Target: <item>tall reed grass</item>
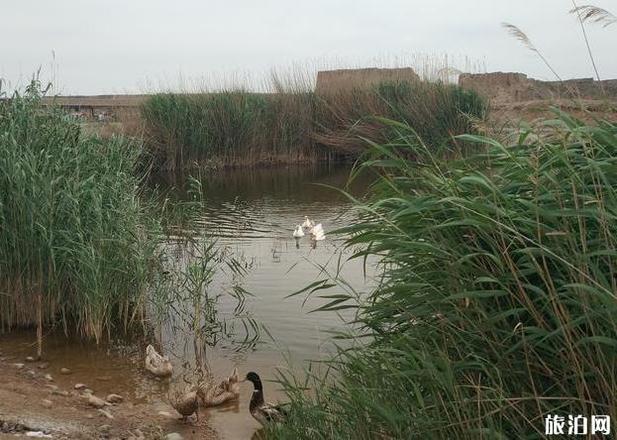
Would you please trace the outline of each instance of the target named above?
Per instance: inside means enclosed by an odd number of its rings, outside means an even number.
[[[206,163],[236,165],[248,165],[257,163],[302,162],[314,156],[310,142],[311,114],[314,97],[308,93],[259,94],[238,90],[215,93],[193,94],[161,94],[152,96],[142,107],[142,116],[146,125],[147,140],[162,168],[173,169],[191,168],[195,163]]]
[[[299,87],[291,87],[278,77],[274,93],[253,93],[241,90],[225,91],[217,93],[175,94],[171,93],[154,95],[143,105],[142,110],[150,145],[161,167],[173,170],[206,163],[213,165],[251,165],[280,162],[285,163],[311,162],[358,157],[364,150],[360,136],[380,143],[387,138],[389,129],[374,117],[385,116],[405,120],[415,128],[430,142],[437,144],[449,143],[454,135],[470,131],[469,116],[483,119],[487,107],[478,95],[441,82],[415,81],[389,81],[369,87],[357,87],[338,92],[318,93]]]
[[[366,144],[362,139],[380,143],[385,142],[392,137],[391,126],[383,123],[381,118],[393,119],[407,123],[434,149],[453,143],[453,136],[473,131],[472,120],[485,118],[488,109],[485,101],[474,92],[465,90],[457,86],[437,82],[419,81],[385,81],[369,88],[354,88],[350,90],[332,91],[319,95],[314,112],[314,121],[313,136],[318,145],[336,152],[349,154],[355,159],[366,151]]]
[[[379,287],[360,304],[345,294],[324,296],[332,301],[326,309],[357,308],[368,339],[349,350],[342,350],[330,364],[336,372],[331,380],[308,376],[307,383],[290,376],[281,376],[293,403],[289,423],[269,429],[276,438],[388,438],[527,439],[544,437],[544,419],[548,414],[579,415],[607,414],[617,418],[617,300],[617,248],[617,125],[605,122],[589,125],[559,112],[556,118],[524,131],[510,144],[477,136],[463,136],[460,140],[478,144],[477,153],[459,160],[442,160],[420,141],[410,125],[391,122],[393,141],[374,146],[361,168],[377,171],[381,176],[373,189],[374,201],[360,206],[364,214],[357,224],[345,230],[352,235],[347,244],[359,248],[356,258],[375,255],[381,258],[385,278]],[[308,385],[315,391],[309,398],[302,390]],[[406,150],[416,158],[408,162]]]
[[[149,238],[150,217],[145,215],[145,206],[138,195],[139,181],[137,169],[141,147],[121,138],[102,140],[82,133],[79,125],[59,110],[42,107],[40,84],[34,80],[23,95],[16,93],[9,99],[0,100],[0,327],[4,332],[18,326],[38,325],[39,356],[41,352],[42,327],[49,325],[57,325],[98,341],[108,332],[119,327],[127,328],[140,311],[157,243]]]

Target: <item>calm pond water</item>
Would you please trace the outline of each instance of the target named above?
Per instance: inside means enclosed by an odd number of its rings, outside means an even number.
[[[222,319],[227,319],[237,331],[232,337],[221,337],[214,347],[207,347],[205,355],[199,351],[204,342],[193,340],[190,330],[165,328],[162,343],[177,363],[192,363],[197,358],[203,358],[215,376],[227,375],[235,365],[243,376],[248,371],[256,371],[267,381],[275,378],[277,368],[286,369],[293,367],[297,372],[312,360],[324,359],[333,350],[332,331],[342,330],[345,321],[353,317],[351,313],[311,312],[328,301],[313,296],[308,298],[304,294],[289,298],[290,294],[330,275],[336,274],[358,293],[366,291],[373,282],[362,260],[348,260],[353,251],[344,248],[342,239],[328,233],[352,222],[355,218],[351,203],[344,195],[322,185],[343,187],[348,180],[348,169],[304,168],[233,170],[202,180],[207,202],[200,224],[201,231],[216,239],[217,246],[242,264],[246,271],[243,276],[235,277],[223,268],[215,274],[211,290],[222,294],[217,304]],[[237,439],[250,438],[260,426],[248,414],[251,386],[243,387],[240,404],[231,409],[209,411],[209,417],[222,438]],[[245,297],[242,315],[253,320],[258,325],[259,341],[249,346],[241,342],[247,336],[254,337],[256,332],[251,328],[247,335],[242,324],[243,320],[234,317],[234,310],[238,304],[237,299],[223,293],[238,285],[251,294]],[[306,236],[297,241],[292,235],[294,227],[302,222],[305,215],[324,226],[326,241],[313,242]],[[273,400],[284,397],[275,383],[266,383],[266,397]],[[365,186],[360,183],[349,189],[357,195],[361,194]],[[334,287],[326,293],[340,293],[343,287]]]
[[[334,273],[348,283],[347,291],[365,292],[374,284],[371,267],[359,259],[347,261],[353,251],[343,248],[343,240],[330,232],[355,220],[352,205],[342,194],[318,184],[342,187],[347,181],[348,169],[306,167],[247,170],[230,170],[203,178],[202,184],[207,200],[205,209],[199,216],[199,235],[215,241],[219,254],[225,256],[209,265],[214,269],[212,279],[206,290],[213,302],[218,324],[195,336],[192,319],[193,301],[179,299],[170,306],[174,313],[156,332],[165,353],[174,363],[174,378],[190,377],[198,364],[217,377],[227,375],[236,366],[243,377],[249,371],[257,371],[264,378],[266,399],[275,401],[284,397],[277,384],[269,381],[275,379],[277,369],[300,371],[312,360],[324,359],[333,348],[331,332],[343,329],[344,321],[354,316],[348,311],[310,313],[327,301],[303,294],[293,297],[288,295]],[[171,411],[165,400],[167,383],[153,380],[142,372],[143,347],[123,346],[111,352],[82,344],[67,344],[65,340],[49,338],[46,343],[48,356],[54,366],[71,365],[76,372],[71,381],[95,381],[96,392],[121,392],[136,402],[146,401],[165,411]],[[248,405],[252,389],[249,383],[243,384],[239,403],[202,412],[223,439],[249,439],[255,436],[260,427],[249,414]],[[305,215],[323,225],[327,239],[314,243],[307,236],[298,240],[292,237],[293,228],[302,222]],[[182,266],[186,264],[184,253],[186,246],[183,240],[170,240],[167,249],[171,260]],[[25,336],[11,339],[14,353],[31,354],[31,337]],[[162,178],[155,181],[160,188],[183,187],[182,179],[172,183]],[[169,198],[187,196],[183,189],[170,190]],[[360,184],[350,190],[358,196],[366,186]],[[345,287],[330,288],[326,293],[340,293]],[[239,299],[231,292],[248,292]],[[229,261],[235,262],[236,270],[230,270]]]

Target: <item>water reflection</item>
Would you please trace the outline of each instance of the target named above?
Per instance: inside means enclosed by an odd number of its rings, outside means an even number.
[[[342,239],[330,233],[348,224],[354,217],[353,207],[345,196],[325,186],[342,187],[347,183],[348,169],[301,168],[242,170],[231,170],[201,178],[207,204],[198,222],[201,233],[216,239],[217,245],[247,268],[242,276],[231,277],[222,264],[211,280],[210,290],[221,294],[217,298],[217,314],[233,327],[234,336],[222,337],[213,344],[208,344],[204,359],[211,374],[221,377],[237,366],[242,374],[254,369],[266,380],[274,378],[276,368],[322,358],[332,351],[331,332],[341,329],[345,320],[354,317],[349,313],[309,313],[328,301],[314,297],[307,300],[305,295],[287,296],[330,274],[346,280],[350,288],[362,293],[372,282],[365,277],[364,264],[361,260],[346,261],[352,251],[344,248]],[[259,425],[248,415],[249,387],[244,387],[237,407],[209,409],[209,418],[223,438],[251,438]],[[162,335],[164,347],[173,358],[184,363],[198,355],[190,342],[191,332],[180,325],[173,329],[167,328]],[[239,344],[246,329],[237,317],[238,298],[227,294],[235,288],[251,293],[243,298],[242,311],[260,326],[247,331],[258,331],[260,339],[250,346]],[[296,240],[292,235],[295,227],[303,222],[305,214],[322,225],[326,233],[326,241],[312,241],[309,234]],[[170,181],[160,177],[156,184],[178,187],[173,197],[187,198],[186,178]],[[267,395],[272,401],[282,397],[274,384],[266,382]],[[349,190],[359,196],[366,187],[366,181],[359,181]]]

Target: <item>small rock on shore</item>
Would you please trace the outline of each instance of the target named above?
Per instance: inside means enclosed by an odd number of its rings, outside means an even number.
[[[92,394],[88,394],[85,398],[88,404],[96,408],[102,408],[106,406],[106,402],[103,399],[99,398]]]
[[[123,401],[123,397],[117,394],[113,394],[113,393],[107,396],[105,400],[110,403],[119,403]]]
[[[53,407],[53,403],[52,401],[47,399],[43,399],[42,401],[41,399],[41,404],[46,408],[51,408]]]
[[[114,419],[114,417],[111,413],[107,411],[102,409],[98,409],[99,412],[104,416],[109,419]]]

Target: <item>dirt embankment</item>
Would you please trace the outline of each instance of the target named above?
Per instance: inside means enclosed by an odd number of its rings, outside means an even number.
[[[494,72],[483,74],[462,74],[459,78],[459,86],[466,89],[473,90],[488,100],[490,105],[490,117],[489,122],[496,126],[507,125],[515,125],[522,121],[529,122],[541,118],[551,117],[552,108],[556,108],[587,121],[594,119],[603,119],[617,123],[617,80],[594,81],[590,78],[575,79],[563,81],[542,81],[530,78],[521,73],[511,72]]]
[[[54,378],[48,373],[49,369],[45,362],[30,362],[0,353],[0,424],[0,439],[12,439],[30,436],[58,439],[131,439],[135,440],[148,439],[216,439],[216,434],[203,417],[198,421],[181,422],[171,407],[166,412],[147,404],[131,402],[127,399],[111,404],[105,404],[100,410],[88,402],[87,391],[74,389],[70,375]],[[115,400],[100,394],[101,399]]]

